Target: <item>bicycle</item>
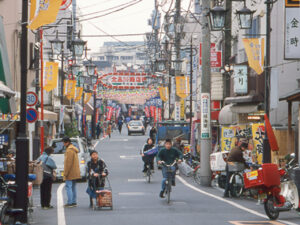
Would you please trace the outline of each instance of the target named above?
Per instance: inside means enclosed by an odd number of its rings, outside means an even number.
[[[170,197],[172,189],[172,183],[174,171],[172,168],[176,165],[177,161],[175,160],[171,165],[167,165],[164,161],[162,161],[162,165],[167,168],[167,172],[166,170],[167,176],[167,180],[165,182],[165,188],[164,193],[166,197],[167,195],[167,198],[166,198],[168,205],[170,202]]]
[[[149,164],[147,164],[146,167],[146,171],[145,175],[146,173],[145,179],[146,177],[146,182],[150,183],[151,182],[151,178],[152,174],[151,169]]]

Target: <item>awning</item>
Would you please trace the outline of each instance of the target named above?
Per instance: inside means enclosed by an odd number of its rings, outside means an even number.
[[[236,103],[244,103],[259,102],[258,97],[259,96],[251,95],[247,95],[245,96],[229,97],[225,98],[225,104]]]
[[[284,95],[279,98],[279,101],[284,101],[282,100],[291,101],[300,101],[300,88],[297,89]]]
[[[219,124],[223,125],[227,125],[236,124],[237,122],[237,113],[232,112],[231,109],[231,108],[233,104],[228,104],[230,105],[225,105],[221,110],[219,114]]]
[[[10,97],[8,98],[15,96],[16,93],[8,87],[1,81],[0,82],[0,97]]]
[[[44,110],[44,120],[49,121],[56,121],[58,120],[58,116],[57,113],[49,111],[44,109],[43,112]],[[41,110],[39,107],[39,119],[41,119]]]
[[[258,110],[258,104],[245,104],[243,105],[239,104],[233,104],[230,108],[230,110],[234,113],[250,113],[257,112]]]

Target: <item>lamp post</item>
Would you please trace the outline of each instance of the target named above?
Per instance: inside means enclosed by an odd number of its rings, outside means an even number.
[[[256,11],[252,11],[246,7],[246,1],[244,1],[244,7],[240,10],[236,11],[236,13],[238,17],[239,21],[239,25],[241,29],[251,29],[252,25],[253,15],[255,12]]]
[[[91,78],[91,83],[93,87],[94,108],[92,120],[92,138],[96,139],[95,138],[96,130],[96,112],[95,106],[96,108],[96,91],[94,87],[96,85],[98,77],[95,74],[96,65],[92,63],[92,62],[91,58],[88,64],[86,64],[86,69],[87,73]]]

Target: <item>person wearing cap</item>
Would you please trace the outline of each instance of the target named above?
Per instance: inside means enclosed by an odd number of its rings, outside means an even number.
[[[76,180],[77,180],[81,178],[80,172],[78,155],[79,151],[71,142],[70,138],[68,137],[64,137],[63,140],[64,145],[66,149],[64,159],[64,178],[66,186],[67,197],[68,199],[67,204],[64,206],[69,208],[78,206],[77,205],[77,199],[76,184]]]
[[[231,175],[234,173],[230,171],[229,172],[229,168],[228,163],[241,163],[245,164],[246,162],[243,156],[243,152],[248,149],[248,142],[246,141],[241,141],[241,143],[240,145],[233,148],[230,152],[227,159],[226,168],[226,183],[225,187],[224,196],[222,196],[226,198],[229,197],[229,194],[231,187],[230,183],[229,183]]]
[[[104,178],[108,175],[108,171],[105,162],[101,159],[100,159],[97,151],[93,150],[90,153],[91,160],[87,163],[88,169],[88,180],[89,178],[87,193],[89,194],[90,198],[90,207],[93,207],[93,198],[95,198],[95,192],[97,188],[103,188],[105,185],[105,180]]]

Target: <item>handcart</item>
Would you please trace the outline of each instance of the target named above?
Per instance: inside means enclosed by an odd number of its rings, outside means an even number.
[[[94,210],[108,209],[113,210],[112,192],[112,190],[110,182],[107,176],[106,178],[103,178],[108,182],[105,182],[105,186],[100,188],[97,188],[96,193],[96,204],[94,204]]]

